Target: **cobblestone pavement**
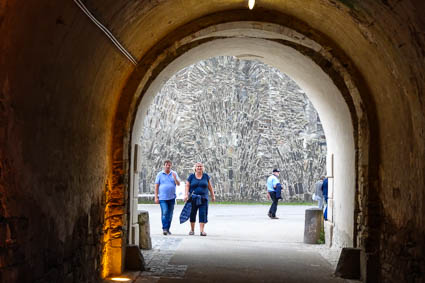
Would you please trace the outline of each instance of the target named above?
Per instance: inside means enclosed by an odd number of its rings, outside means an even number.
[[[148,277],[174,278],[178,279],[183,278],[187,269],[187,265],[176,265],[170,264],[170,260],[178,248],[183,238],[173,237],[167,237],[155,235],[156,236],[152,236],[152,250],[141,250],[144,257],[147,269],[147,271],[142,272],[141,276]]]
[[[129,275],[133,283],[215,282],[225,283],[244,282],[282,282],[283,278],[287,282],[350,282],[332,276],[338,256],[338,251],[329,250],[325,245],[307,245],[303,243],[304,213],[307,206],[279,206],[278,212],[279,220],[270,220],[266,214],[268,206],[258,205],[210,205],[209,221],[206,227],[208,237],[200,237],[197,223],[194,236],[188,236],[189,227],[188,222],[180,225],[178,219],[181,208],[179,204],[174,211],[174,218],[171,228],[173,233],[170,237],[162,235],[159,205],[143,205],[139,209],[149,210],[151,232],[152,250],[141,250],[148,270]]]

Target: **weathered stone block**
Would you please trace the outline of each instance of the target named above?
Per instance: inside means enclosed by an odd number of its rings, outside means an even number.
[[[108,211],[107,213],[108,215],[106,216],[120,216],[124,214],[124,207],[122,206],[110,206]]]
[[[322,230],[323,218],[323,213],[321,209],[317,208],[309,208],[311,209],[306,209],[305,214],[305,220],[304,239],[304,243],[313,244],[317,244],[320,237],[320,234]]]
[[[144,249],[148,250],[152,248],[150,233],[149,215],[148,211],[140,211],[138,216],[139,230],[139,248]]]
[[[122,245],[122,239],[120,238],[115,238],[117,239],[112,239],[110,242],[112,247],[116,248],[120,248]]]

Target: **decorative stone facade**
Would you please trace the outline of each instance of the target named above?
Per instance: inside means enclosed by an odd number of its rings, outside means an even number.
[[[285,186],[284,200],[289,201],[310,200],[314,183],[325,172],[326,152],[326,142],[322,127],[317,113],[305,94],[295,82],[278,70],[259,61],[242,60],[229,56],[210,58],[187,67],[176,74],[163,86],[150,107],[145,118],[140,142],[141,146],[141,158],[140,193],[153,193],[155,177],[164,160],[171,159],[177,172],[185,179],[191,173],[195,162],[201,161],[210,175],[219,200],[246,201],[258,201],[266,199],[265,181],[273,168],[281,168],[280,180]]]

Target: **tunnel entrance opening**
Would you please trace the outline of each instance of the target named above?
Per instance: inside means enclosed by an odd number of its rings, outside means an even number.
[[[179,217],[183,204],[185,181],[193,171],[193,165],[198,161],[202,161],[213,185],[217,203],[209,202],[209,223],[205,229],[215,242],[225,244],[234,241],[255,241],[262,246],[269,238],[279,243],[303,243],[304,210],[311,207],[314,184],[326,171],[326,140],[318,114],[302,89],[290,78],[275,68],[256,60],[226,56],[220,56],[201,61],[180,70],[164,84],[148,109],[142,125],[133,125],[141,128],[137,155],[140,171],[135,178],[135,186],[139,185],[139,209],[149,212],[153,251],[143,251],[150,269],[164,270],[154,264],[151,258],[163,257],[161,251],[167,243],[175,249],[184,242],[192,240],[188,237],[188,223],[179,226]],[[170,229],[174,239],[164,239],[159,204],[153,205],[156,176],[168,159],[173,162],[172,169],[180,175],[181,185],[177,187],[177,203],[174,207],[174,216]],[[286,206],[279,205],[276,215],[280,220],[271,220],[267,215],[270,205],[265,184],[273,168],[280,168],[280,180],[284,188],[282,196]],[[200,233],[196,223],[195,236]],[[155,275],[167,275],[158,271]]]
[[[202,161],[212,179],[217,200],[228,202],[263,202],[267,200],[265,186],[265,181],[270,174],[273,168],[280,168],[280,179],[284,189],[283,202],[311,202],[315,182],[326,173],[326,139],[318,114],[302,89],[290,78],[276,69],[256,60],[249,60],[228,56],[220,56],[201,61],[187,67],[175,74],[165,83],[149,108],[142,125],[133,125],[141,127],[138,154],[140,169],[138,177],[139,188],[138,192],[141,198],[150,199],[154,194],[154,179],[163,166],[163,161],[168,159],[173,162],[173,168],[184,182],[193,171],[193,165],[198,161]],[[184,199],[184,185],[177,187],[177,199]]]
[[[321,117],[328,145],[327,162],[327,174],[331,176],[329,184],[329,205],[328,220],[325,225],[328,244],[337,247],[348,247],[357,246],[357,232],[355,221],[357,217],[356,187],[365,185],[359,183],[359,175],[367,173],[367,127],[360,130],[357,126],[360,121],[367,124],[359,106],[361,102],[358,91],[348,72],[336,58],[316,42],[288,28],[274,24],[258,22],[230,22],[203,29],[178,40],[168,49],[158,50],[153,61],[137,76],[139,82],[132,106],[134,115],[132,133],[127,137],[130,142],[124,146],[124,152],[129,152],[129,186],[127,243],[138,243],[137,209],[138,199],[138,184],[137,175],[140,170],[140,164],[138,160],[140,129],[133,126],[141,124],[146,114],[147,109],[155,95],[169,78],[179,70],[198,61],[217,56],[231,56],[256,58],[290,76],[304,90]],[[362,160],[359,160],[359,152],[363,153]],[[363,166],[357,167],[360,162]],[[362,140],[357,139],[362,135]]]

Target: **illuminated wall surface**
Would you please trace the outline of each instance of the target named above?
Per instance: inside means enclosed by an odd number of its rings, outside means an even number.
[[[265,180],[274,168],[281,168],[280,180],[286,185],[285,200],[308,200],[317,179],[325,172],[326,152],[326,141],[318,114],[301,88],[292,80],[280,71],[261,62],[223,56],[209,59],[187,67],[176,74],[164,85],[147,112],[140,140],[142,148],[142,168],[140,178],[140,193],[153,193],[155,176],[161,168],[165,159],[171,159],[177,172],[184,181],[192,171],[194,163],[198,161],[205,163],[206,171],[212,178],[217,197],[222,200],[262,200],[266,199]]]

